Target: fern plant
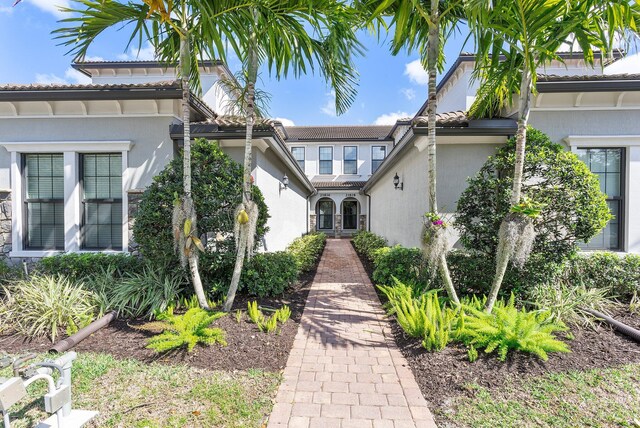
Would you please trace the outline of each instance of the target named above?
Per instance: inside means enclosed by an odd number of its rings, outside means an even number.
[[[441,304],[436,290],[423,295],[424,305],[427,324],[422,344],[425,349],[430,352],[439,351],[445,348],[449,342],[451,326],[455,318],[457,311],[451,309]]]
[[[291,311],[289,306],[288,305],[284,305],[284,306],[276,311],[273,316],[281,323],[284,324],[289,319],[291,315]]]
[[[248,310],[247,312],[250,319],[253,323],[258,324],[259,324],[264,321],[264,316],[260,309],[258,308],[257,301],[252,301],[254,302],[248,302],[247,307],[248,305]]]
[[[162,321],[166,324],[166,328],[164,332],[149,339],[147,343],[147,348],[152,349],[159,353],[184,347],[190,352],[194,349],[197,344],[210,345],[217,343],[226,346],[227,344],[223,330],[219,328],[210,328],[209,326],[216,320],[226,315],[224,312],[214,313],[198,308],[192,308],[182,315],[174,315],[172,312],[161,315]]]
[[[551,320],[549,313],[534,311],[529,312],[524,309],[516,309],[513,294],[507,303],[498,302],[491,314],[485,312],[469,306],[462,308],[458,329],[456,336],[468,346],[472,346],[478,349],[484,349],[486,353],[491,353],[497,350],[499,361],[505,361],[509,352],[513,350],[522,352],[531,353],[546,361],[550,352],[570,352],[568,346],[563,342],[556,339],[553,333],[567,330],[564,325]]]
[[[278,319],[276,315],[275,314],[268,319],[264,319],[264,316],[261,321],[257,323],[258,327],[262,332],[266,333],[270,333],[274,332],[277,328],[278,323]]]

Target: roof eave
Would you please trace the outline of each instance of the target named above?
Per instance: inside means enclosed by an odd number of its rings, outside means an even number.
[[[640,91],[640,80],[624,80],[574,80],[538,81],[536,87],[539,93],[556,93],[579,92],[605,92],[628,91]]]

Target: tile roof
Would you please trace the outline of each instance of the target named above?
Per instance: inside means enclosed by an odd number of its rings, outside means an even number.
[[[448,127],[461,127],[468,126],[469,122],[466,112],[462,111],[456,111],[454,112],[438,113],[436,116],[436,122],[437,126]],[[427,116],[418,116],[412,121],[415,126],[426,127],[428,124],[428,120]]]
[[[6,84],[0,85],[0,91],[30,91],[67,90],[75,89],[82,90],[99,90],[122,89],[160,88],[176,89],[180,87],[180,82],[175,80],[163,81],[143,83],[127,84]]]
[[[393,126],[389,125],[382,126],[378,125],[359,125],[357,126],[300,126],[286,127],[286,132],[290,140],[295,140],[299,141],[308,140],[378,140],[389,138],[389,134]]]
[[[364,181],[332,181],[328,182],[324,181],[313,181],[312,179],[312,183],[316,188],[323,189],[361,189],[368,182]]]

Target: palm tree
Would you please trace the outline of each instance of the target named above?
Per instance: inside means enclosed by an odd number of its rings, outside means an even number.
[[[405,49],[411,52],[417,50],[420,54],[422,63],[428,73],[428,96],[427,111],[428,133],[428,197],[430,213],[426,223],[424,242],[426,257],[432,266],[439,271],[447,292],[452,301],[459,302],[450,274],[446,258],[447,244],[445,231],[440,224],[437,201],[436,123],[437,105],[436,77],[438,70],[442,70],[444,55],[442,44],[464,18],[462,0],[431,0],[427,1],[409,0],[373,0],[360,6],[372,10],[370,21],[386,15],[392,17],[391,25],[395,25],[394,33],[390,48],[394,56]]]
[[[244,67],[243,107],[246,123],[243,184],[243,199],[236,211],[236,238],[237,246],[236,261],[229,290],[224,305],[224,311],[230,311],[237,291],[245,258],[252,255],[258,209],[251,199],[251,169],[253,128],[256,117],[255,106],[256,98],[255,94],[258,71],[262,63],[266,60],[269,71],[278,78],[286,77],[290,69],[296,77],[317,65],[321,74],[336,93],[336,108],[339,114],[345,112],[355,99],[357,76],[351,55],[362,53],[362,47],[355,34],[357,14],[339,0],[310,0],[305,2],[290,0],[277,2],[276,7],[258,3],[250,8],[250,17],[247,32],[249,36],[242,56]]]
[[[467,0],[465,4],[470,27],[478,47],[474,76],[483,83],[470,112],[472,116],[489,117],[497,115],[513,103],[513,94],[518,94],[516,153],[511,199],[512,211],[502,222],[496,259],[496,272],[485,310],[491,312],[497,298],[509,261],[519,257],[520,264],[527,257],[521,250],[529,246],[535,237],[531,218],[519,213],[522,207],[530,202],[521,199],[522,181],[527,130],[532,98],[535,92],[538,69],[553,60],[562,61],[558,51],[564,46],[576,47],[588,65],[594,66],[596,54],[603,60],[614,51],[617,40],[625,39],[629,30],[636,31],[640,22],[639,6],[624,0],[601,1],[587,0]]]
[[[134,27],[129,42],[137,40],[139,48],[145,39],[152,43],[161,58],[169,63],[177,63],[182,90],[182,110],[184,129],[183,168],[183,195],[174,203],[174,234],[177,250],[183,265],[188,264],[195,292],[201,307],[209,308],[198,268],[198,251],[204,249],[197,235],[196,215],[191,190],[190,100],[192,88],[196,93],[200,92],[198,68],[198,59],[209,58],[224,58],[226,53],[226,43],[237,50],[236,33],[243,30],[242,15],[239,11],[248,6],[248,2],[192,0],[173,1],[169,0],[145,0],[141,3],[106,0],[76,0],[80,7],[62,9],[74,16],[60,21],[71,25],[54,31],[65,45],[73,47],[69,52],[75,55],[77,60],[82,60],[97,37],[109,28],[130,24]]]

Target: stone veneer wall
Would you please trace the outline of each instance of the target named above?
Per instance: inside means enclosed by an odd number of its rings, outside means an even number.
[[[309,217],[309,231],[312,233],[317,231],[316,227],[317,227],[316,221],[317,222],[315,214],[311,214]]]
[[[0,252],[1,250],[0,258],[8,258],[10,252],[12,248],[11,234],[12,224],[12,211],[11,192],[7,190],[0,191]]]
[[[367,230],[367,215],[365,215],[361,214],[359,218],[359,229],[362,230]]]

